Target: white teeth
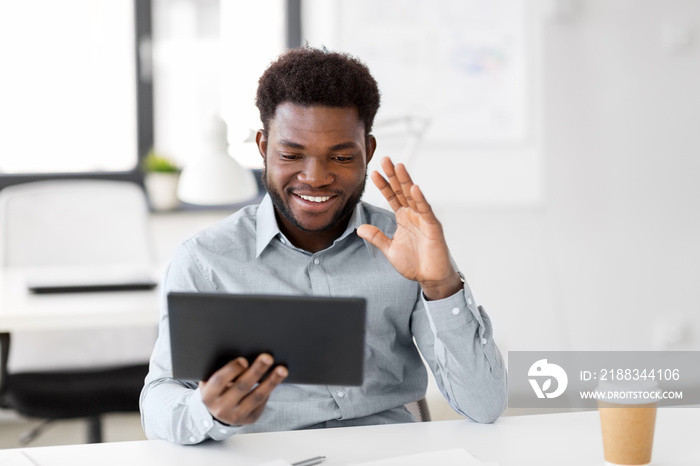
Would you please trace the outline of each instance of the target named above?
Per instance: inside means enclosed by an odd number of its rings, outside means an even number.
[[[316,203],[324,202],[330,199],[330,197],[328,196],[321,197],[317,196],[316,197],[312,196],[299,195],[302,199],[313,202],[318,202]]]

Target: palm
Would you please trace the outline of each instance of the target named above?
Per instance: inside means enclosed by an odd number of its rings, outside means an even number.
[[[449,262],[449,257],[447,253],[441,225],[436,221],[432,221],[419,213],[406,207],[401,207],[395,212],[397,221],[397,229],[388,245],[385,255],[394,268],[406,278],[417,281],[427,281],[439,279],[444,275],[443,265]]]

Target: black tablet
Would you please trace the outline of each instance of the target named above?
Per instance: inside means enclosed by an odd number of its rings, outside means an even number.
[[[362,385],[365,338],[366,303],[365,298],[302,296],[258,295],[211,293],[193,293],[169,292],[168,305],[173,373],[175,379],[204,380],[230,360],[243,356],[251,362],[263,352],[272,354],[276,364],[285,365],[290,372],[284,383],[356,386]]]
[[[39,294],[75,293],[90,292],[132,291],[147,290],[151,290],[157,286],[156,281],[145,281],[106,282],[80,283],[60,283],[53,284],[33,282],[28,283],[28,288],[32,293]]]
[[[157,282],[152,278],[151,271],[138,266],[111,266],[95,267],[78,266],[74,267],[48,267],[33,271],[28,275],[26,283],[29,291],[36,294],[125,291],[148,290],[156,288]]]

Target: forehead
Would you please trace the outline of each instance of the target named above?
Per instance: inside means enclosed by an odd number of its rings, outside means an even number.
[[[270,139],[280,139],[291,140],[295,139],[314,140],[319,138],[344,139],[364,141],[364,129],[356,108],[350,107],[302,106],[288,102],[284,102],[277,107],[274,117],[270,120],[269,135]]]

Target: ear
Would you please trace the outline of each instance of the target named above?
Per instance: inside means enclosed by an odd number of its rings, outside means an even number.
[[[376,149],[377,143],[376,139],[373,135],[369,134],[367,136],[366,151],[367,149],[366,164],[368,165],[370,162]]]
[[[257,131],[255,140],[258,148],[259,152],[263,159],[264,162],[265,160],[267,149],[267,139],[264,130],[261,129]]]

